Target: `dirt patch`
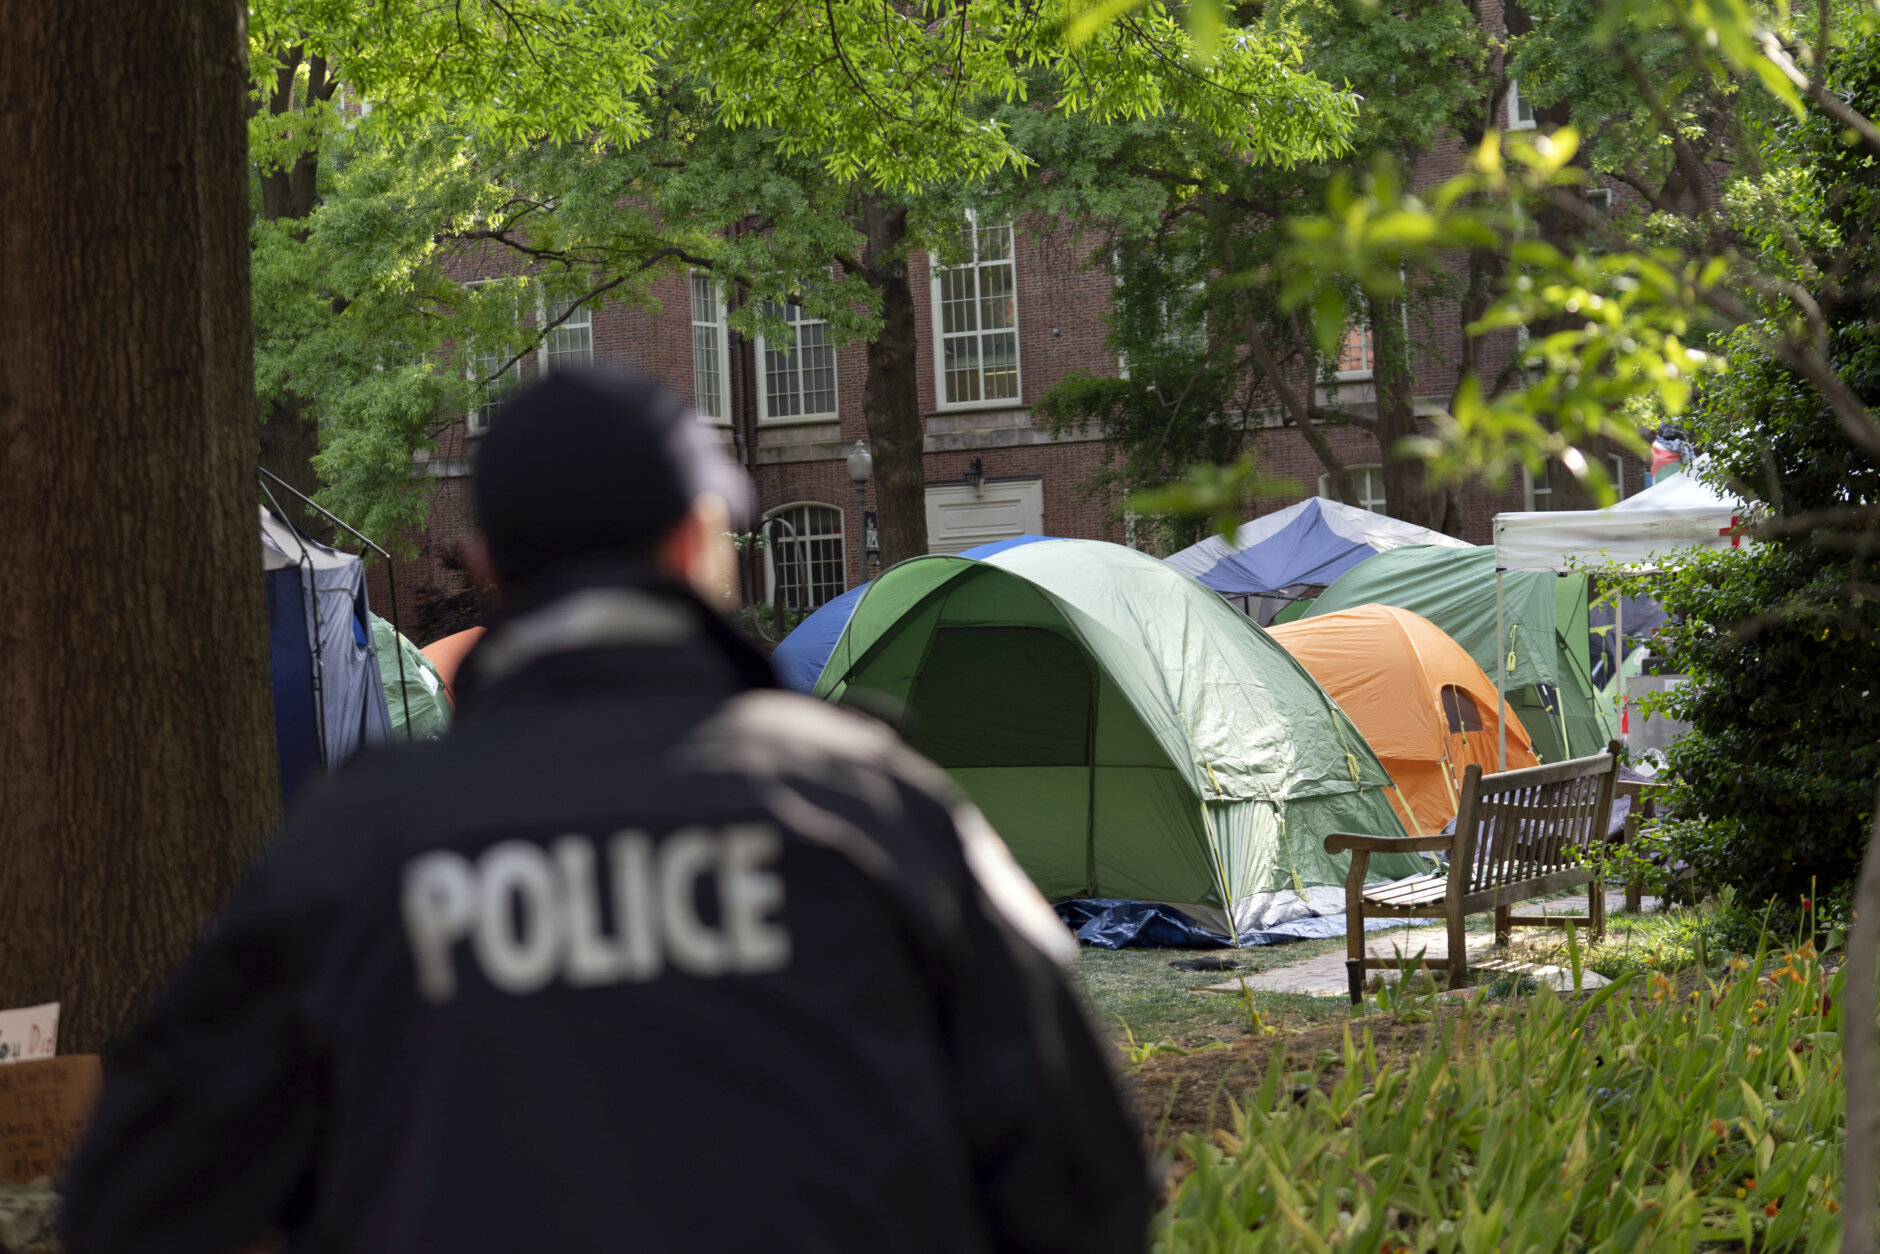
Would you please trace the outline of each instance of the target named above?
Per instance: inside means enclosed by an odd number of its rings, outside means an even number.
[[[1158,1055],[1137,1066],[1124,1065],[1119,1076],[1124,1095],[1156,1151],[1176,1150],[1183,1135],[1232,1126],[1232,1103],[1243,1103],[1264,1080],[1275,1050],[1283,1050],[1288,1078],[1287,1097],[1313,1074],[1319,1087],[1327,1090],[1342,1077],[1345,1036],[1349,1027],[1353,1044],[1362,1050],[1362,1032],[1368,1027],[1381,1065],[1427,1051],[1449,1023],[1466,1013],[1462,1006],[1438,1006],[1432,1017],[1408,1022],[1384,1015],[1319,1023],[1265,1037],[1249,1036],[1220,1048],[1200,1049],[1184,1055]],[[1495,1031],[1502,1018],[1498,1015],[1477,1022],[1476,1030]]]

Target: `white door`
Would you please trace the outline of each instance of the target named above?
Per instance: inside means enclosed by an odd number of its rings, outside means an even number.
[[[1043,485],[1041,479],[985,482],[977,492],[966,484],[929,486],[926,490],[926,510],[930,553],[956,553],[975,546],[1028,534],[1043,534]]]

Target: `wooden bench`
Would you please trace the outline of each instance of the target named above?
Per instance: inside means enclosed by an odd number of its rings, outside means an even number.
[[[1323,843],[1328,853],[1352,852],[1346,884],[1349,988],[1354,1005],[1361,1001],[1365,968],[1395,968],[1396,959],[1366,957],[1364,921],[1367,917],[1419,918],[1442,914],[1448,929],[1448,958],[1415,960],[1415,966],[1448,968],[1450,988],[1466,987],[1469,979],[1464,921],[1468,915],[1493,909],[1496,945],[1506,945],[1515,926],[1564,927],[1570,920],[1598,940],[1605,932],[1605,904],[1598,857],[1607,841],[1620,749],[1616,741],[1603,754],[1485,776],[1475,763],[1466,768],[1453,835],[1388,837],[1333,833]],[[1372,853],[1448,852],[1448,864],[1438,871],[1393,883],[1367,887],[1365,882]],[[1589,884],[1587,915],[1517,916],[1511,905],[1582,884]]]

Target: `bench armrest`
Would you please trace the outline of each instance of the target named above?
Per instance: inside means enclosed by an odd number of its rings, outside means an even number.
[[[1456,836],[1449,835],[1392,837],[1343,833],[1331,833],[1323,841],[1325,852],[1334,854],[1348,850],[1383,853],[1448,850],[1454,846]]]

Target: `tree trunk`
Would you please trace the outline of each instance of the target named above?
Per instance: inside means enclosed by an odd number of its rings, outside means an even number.
[[[259,429],[259,465],[311,498],[321,486],[311,461],[320,452],[317,422],[311,405],[299,397],[279,397],[269,404],[266,416]],[[323,537],[330,525],[289,492],[269,480],[268,486],[273,499],[303,533]]]
[[[1876,1030],[1876,970],[1880,948],[1880,797],[1876,797],[1875,819],[1857,883],[1852,924],[1846,937],[1842,1012],[1843,1068],[1846,1095],[1842,1254],[1873,1254],[1880,1245],[1880,1205],[1876,1199],[1876,1181],[1880,1174],[1880,1037]]]
[[[1399,298],[1372,298],[1367,302],[1373,346],[1373,375],[1378,415],[1377,437],[1380,449],[1387,513],[1396,518],[1451,535],[1460,535],[1461,515],[1456,491],[1430,485],[1426,464],[1401,450],[1403,442],[1420,434],[1414,406],[1414,383],[1403,301]]]
[[[860,223],[866,242],[862,263],[867,281],[882,294],[883,328],[868,344],[863,410],[871,447],[882,567],[928,553],[923,456],[924,432],[919,403],[915,309],[906,256],[908,209],[871,192],[861,202]]]
[[[304,59],[301,47],[281,50],[276,79],[267,101],[268,114],[281,120],[300,116],[304,147],[290,165],[260,171],[262,217],[269,222],[307,220],[318,203],[318,125],[307,113],[313,105],[329,101],[337,85],[321,56],[304,58],[308,75],[302,85],[297,74]],[[311,498],[321,486],[311,462],[319,451],[317,416],[311,403],[297,396],[282,396],[270,401],[260,428],[260,465]],[[277,485],[273,497],[294,524],[307,534],[320,535],[328,529],[325,521]],[[294,233],[303,243],[309,232],[304,227]]]
[[[63,1051],[93,1051],[108,1041],[191,944],[266,835],[277,807],[265,615],[257,535],[248,245],[245,7],[237,0],[0,0],[0,219],[12,225],[0,246],[0,568],[0,908],[0,1007],[61,1001]]]

